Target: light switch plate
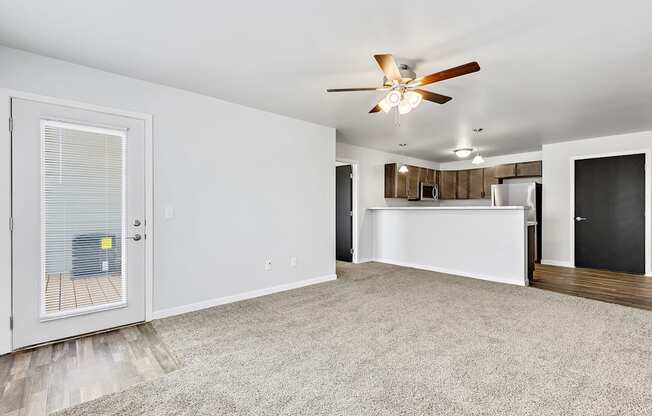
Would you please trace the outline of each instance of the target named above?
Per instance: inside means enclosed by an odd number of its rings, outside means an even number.
[[[295,257],[291,257],[290,260],[290,266],[292,267],[296,267],[297,265],[297,258]]]
[[[271,259],[267,259],[265,263],[265,270],[267,271],[271,271],[272,269],[272,261]]]
[[[172,219],[174,216],[174,208],[171,206],[166,206],[165,209],[164,215],[166,219]]]

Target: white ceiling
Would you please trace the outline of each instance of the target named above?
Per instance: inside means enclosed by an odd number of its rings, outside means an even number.
[[[537,150],[544,143],[652,129],[652,3],[646,0],[619,2],[611,0],[574,1],[528,0],[486,1],[410,1],[364,0],[242,1],[222,2],[139,0],[41,2],[0,0],[0,43],[5,45],[149,81],[190,90],[296,118],[336,127],[339,141],[395,152],[399,142],[409,143],[407,154],[436,161],[454,160],[451,149],[461,146],[479,146],[485,156]],[[383,76],[372,57],[374,53],[394,53],[400,62],[416,64],[417,76],[476,60],[482,65],[480,72],[425,87],[455,98],[445,106],[424,102],[418,109],[401,118],[401,126],[395,126],[391,115],[366,113],[383,95],[377,92],[326,94],[325,88],[378,86]],[[473,137],[472,127],[484,127],[481,137]]]

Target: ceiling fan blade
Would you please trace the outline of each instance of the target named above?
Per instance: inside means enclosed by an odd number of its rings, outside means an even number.
[[[471,62],[466,64],[418,78],[408,83],[408,87],[413,87],[426,85],[440,81],[464,75],[479,71],[481,66],[476,62]]]
[[[393,81],[400,81],[402,77],[401,76],[399,69],[392,55],[390,54],[379,54],[374,56],[378,64],[388,80]]]
[[[337,88],[335,89],[328,89],[325,91],[330,92],[344,92],[363,91],[370,91],[385,90],[381,88]]]
[[[415,91],[421,95],[424,100],[426,100],[440,104],[444,104],[449,101],[453,99],[450,97],[431,92],[426,90],[420,89],[416,89]]]
[[[378,105],[374,106],[369,112],[370,114],[373,113],[381,112],[382,110],[380,106]]]

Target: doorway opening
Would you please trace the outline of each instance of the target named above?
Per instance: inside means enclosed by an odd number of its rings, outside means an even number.
[[[357,263],[357,163],[353,161],[337,159],[336,165],[336,260],[352,263]]]

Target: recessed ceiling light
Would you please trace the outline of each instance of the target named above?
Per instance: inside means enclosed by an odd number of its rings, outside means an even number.
[[[455,149],[453,152],[460,158],[465,158],[469,156],[472,152],[474,150],[471,148],[458,148],[460,149]]]

